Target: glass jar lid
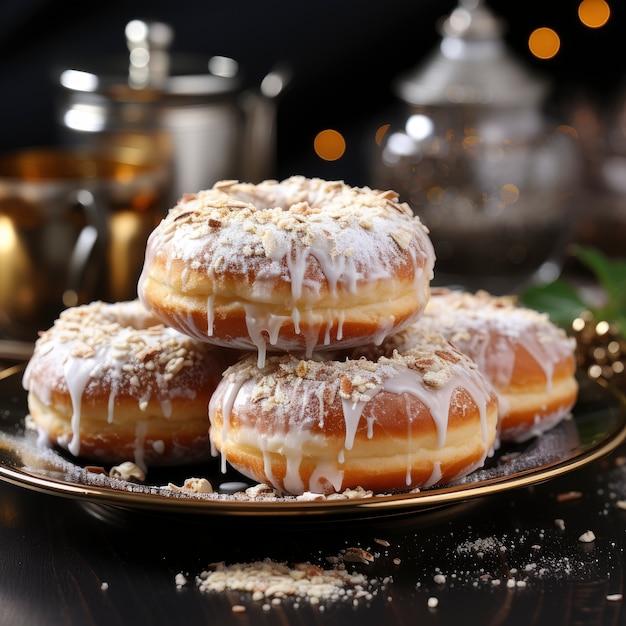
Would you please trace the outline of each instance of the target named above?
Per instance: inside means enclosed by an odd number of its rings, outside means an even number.
[[[442,23],[440,30],[442,37],[439,47],[421,64],[398,79],[393,86],[397,94],[403,100],[412,105],[457,105],[525,106],[539,104],[545,97],[547,90],[547,82],[531,72],[510,53],[503,39],[504,23],[487,8],[482,0],[460,0],[458,5]]]

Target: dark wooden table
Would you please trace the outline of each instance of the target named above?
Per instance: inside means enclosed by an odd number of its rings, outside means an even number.
[[[259,519],[186,515],[119,509],[0,482],[0,625],[16,626],[105,624],[109,626],[162,624],[277,625],[443,625],[605,625],[626,624],[624,601],[626,522],[626,446],[583,467],[540,484],[396,518],[340,521]],[[374,557],[370,563],[346,562],[347,568],[367,574],[370,596],[352,600],[325,601],[318,605],[289,599],[268,606],[242,591],[202,592],[195,579],[213,562],[248,563],[267,558],[290,563],[306,562],[325,567],[352,548],[364,549]],[[588,543],[579,538],[590,530],[596,538]],[[183,573],[187,584],[176,585]]]

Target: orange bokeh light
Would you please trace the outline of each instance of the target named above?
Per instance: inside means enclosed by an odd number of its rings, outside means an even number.
[[[383,140],[385,136],[389,130],[391,125],[389,124],[384,124],[378,128],[375,134],[375,141],[378,146],[382,145]]]
[[[327,129],[318,133],[314,140],[314,149],[316,154],[321,158],[328,161],[332,161],[337,160],[342,157],[345,152],[346,144],[344,137],[337,130]]]
[[[560,49],[560,39],[558,35],[553,29],[545,27],[541,27],[534,30],[529,37],[528,44],[530,52],[538,58],[545,59],[549,59],[554,57]]]
[[[611,12],[609,5],[605,0],[583,0],[578,7],[578,16],[581,22],[586,26],[590,28],[598,28],[603,26],[608,22]]]

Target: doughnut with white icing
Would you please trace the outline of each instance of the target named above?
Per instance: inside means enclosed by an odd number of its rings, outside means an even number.
[[[209,404],[210,439],[226,470],[227,462],[243,474],[286,493],[299,494],[306,492],[331,493],[359,487],[377,492],[399,491],[451,482],[482,466],[494,448],[497,432],[498,410],[495,392],[473,362],[454,348],[439,334],[425,332],[418,345],[401,354],[395,353],[378,359],[312,360],[288,354],[267,357],[264,367],[259,368],[254,355],[228,367]]]
[[[75,456],[102,462],[133,461],[140,466],[184,464],[211,458],[207,432],[209,399],[224,370],[234,359],[220,350],[165,327],[136,300],[111,304],[100,301],[67,309],[62,312],[51,328],[41,333],[23,377],[30,414],[40,433]]]
[[[575,340],[550,321],[547,315],[518,305],[512,297],[496,297],[483,290],[475,293],[433,287],[426,310],[418,325],[404,330],[388,341],[402,350],[409,348],[416,340],[412,335],[424,328],[440,332],[460,350],[473,359],[493,385],[499,397],[500,411],[500,437],[502,441],[523,441],[540,434],[553,427],[569,414],[578,397],[578,383],[576,377]]]
[[[427,230],[406,204],[399,202],[396,192],[351,187],[342,182],[293,176],[281,182],[270,180],[256,185],[220,180],[213,188],[184,196],[150,235],[137,293],[147,308],[169,325],[194,337],[225,346],[257,351],[261,365],[268,351],[303,351],[310,357],[314,350],[342,348],[369,342],[379,344],[385,337],[418,318],[427,303],[434,264],[434,252]]]

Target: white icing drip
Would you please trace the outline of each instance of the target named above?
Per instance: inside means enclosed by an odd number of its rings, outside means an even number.
[[[550,323],[548,317],[533,310],[516,306],[510,302],[490,296],[485,293],[474,294],[444,290],[440,293],[433,293],[420,323],[444,334],[463,352],[475,361],[481,370],[487,374],[497,391],[507,388],[511,382],[515,364],[515,349],[522,346],[543,370],[546,381],[546,391],[552,392],[555,366],[564,359],[572,355],[575,348],[574,340],[561,329]]]
[[[275,345],[277,341],[281,326],[289,319],[284,316],[279,316],[267,311],[264,307],[251,304],[245,304],[245,318],[249,336],[258,351],[258,367],[264,368],[268,344]],[[270,340],[266,340],[266,334]]]
[[[297,336],[301,334],[304,312],[328,308],[326,319],[306,323],[310,331],[297,346],[311,356],[322,337],[325,345],[331,345],[333,324],[337,325],[335,343],[343,341],[344,314],[341,300],[344,294],[359,294],[360,285],[398,283],[398,266],[412,265],[416,308],[427,301],[429,288],[427,276],[433,276],[434,251],[426,229],[408,206],[400,203],[395,193],[352,188],[342,183],[294,177],[282,182],[266,181],[256,185],[217,182],[213,189],[184,197],[152,233],[147,242],[144,266],[138,289],[141,300],[148,307],[146,283],[150,277],[150,267],[160,263],[166,273],[177,274],[171,278],[184,297],[188,274],[198,272],[209,278],[217,295],[224,288],[234,304],[245,308],[249,337],[220,338],[215,328],[214,304],[207,303],[208,330],[204,335],[217,343],[257,348],[261,353],[259,363],[264,363],[268,344],[290,351],[292,340],[281,338],[281,328],[291,319]],[[255,306],[266,308],[275,285],[288,283],[292,301],[285,304],[290,314],[272,320],[261,315]],[[179,316],[174,316],[173,323],[184,332],[201,339],[199,331]],[[392,320],[381,323],[374,339],[378,343],[395,328]],[[240,276],[245,285],[246,295],[232,295],[230,282]],[[186,267],[182,281],[178,275],[178,260]]]
[[[298,308],[294,306],[291,315],[294,326],[294,330],[298,335],[301,331],[300,330],[300,312]]]
[[[407,393],[414,396],[424,404],[429,410],[433,419],[437,433],[437,444],[440,449],[445,445],[449,413],[452,394],[455,388],[449,384],[439,388],[429,388],[425,387],[420,376],[414,371],[405,368],[398,372],[397,376],[386,381],[383,386],[383,390],[396,394]]]
[[[284,479],[285,490],[290,493],[298,493],[304,491],[305,487],[300,477],[299,467],[301,466],[302,458],[300,454],[294,453],[296,454],[288,454],[285,456],[286,460],[286,473]],[[265,472],[272,484],[277,484],[276,478],[273,474]]]
[[[321,462],[316,467],[310,478],[307,491],[316,492],[326,492],[328,487],[329,482],[337,493],[342,490],[344,475],[343,469],[330,462]],[[342,460],[339,464],[343,464]]]
[[[330,345],[331,339],[331,332],[333,324],[332,325],[332,320],[329,314],[327,314],[327,319],[324,330],[324,337],[323,341],[324,345]]]
[[[381,344],[384,340],[391,332],[394,326],[395,322],[395,316],[391,316],[387,318],[380,318],[377,331],[374,336],[372,343],[377,346]]]
[[[265,474],[268,478],[268,483],[273,484],[276,482],[272,466],[272,456],[269,450],[264,446],[262,447],[263,461],[263,470]],[[286,475],[290,475],[289,469]]]
[[[441,464],[438,460],[434,464],[431,475],[425,482],[423,486],[425,488],[431,487],[431,486],[435,485],[440,482],[442,478]],[[407,478],[407,486],[411,483]]]
[[[348,399],[342,398],[342,404],[346,435],[345,436],[345,442],[344,446],[345,450],[352,450],[358,426],[363,411],[367,403],[366,399],[355,402]],[[380,387],[368,391],[366,395],[370,398],[374,396],[380,389]]]
[[[137,420],[135,431],[134,454],[134,461],[137,466],[141,468],[144,472],[148,470],[145,461],[145,444],[148,428],[148,420]]]
[[[215,297],[213,293],[207,297],[207,336],[213,336],[214,326],[214,301]]]
[[[107,407],[107,423],[110,424],[113,422],[114,412],[114,407],[116,392],[114,384],[111,384],[110,391],[108,398]]]
[[[64,311],[51,329],[43,333],[36,344],[32,359],[28,363],[22,382],[25,389],[35,394],[44,405],[52,406],[52,390],[68,394],[72,412],[70,423],[71,437],[59,437],[57,443],[76,456],[81,455],[81,422],[90,410],[83,406],[85,395],[102,394],[106,423],[114,426],[116,418],[116,402],[120,396],[134,400],[140,412],[154,399],[158,402],[164,417],[171,417],[173,411],[172,398],[196,398],[196,392],[193,385],[208,381],[213,357],[203,352],[206,344],[193,344],[189,338],[170,328],[164,328],[136,300],[111,304],[96,302]],[[135,446],[134,455],[142,464],[145,460],[144,449]],[[105,454],[93,448],[89,454]],[[137,436],[142,434],[138,425]],[[201,364],[205,357],[210,361]]]
[[[303,293],[304,278],[307,267],[309,254],[319,262],[332,294],[336,296],[338,282],[343,278],[347,284],[351,293],[355,293],[357,281],[360,276],[352,263],[346,262],[347,258],[343,255],[332,256],[331,249],[332,244],[327,237],[316,234],[316,241],[306,249],[293,251],[285,248],[277,248],[277,254],[271,256],[274,260],[286,259],[290,275],[292,297],[295,303],[301,298]]]
[[[309,386],[303,385],[297,393],[303,395],[297,416],[288,412],[293,409],[273,405],[281,417],[275,420],[270,434],[255,438],[251,445],[260,449],[263,456],[266,479],[275,487],[293,493],[300,493],[304,490],[322,489],[324,481],[330,482],[336,490],[341,490],[345,452],[353,449],[359,423],[368,401],[382,391],[394,394],[407,394],[420,400],[430,411],[437,433],[437,446],[442,449],[446,444],[448,421],[453,394],[460,387],[465,389],[474,402],[479,412],[483,452],[478,464],[482,464],[493,448],[488,430],[487,406],[491,398],[490,389],[477,369],[469,368],[466,361],[461,364],[451,364],[452,378],[440,387],[427,386],[418,372],[403,365],[386,366],[382,383],[367,390],[361,399],[341,398],[345,432],[344,446],[337,454],[336,463],[321,458],[307,486],[302,484],[300,473],[303,451],[314,436],[311,430],[314,418],[323,431],[326,412],[325,400],[328,386],[336,384],[335,379],[326,382],[318,381]],[[218,402],[223,420],[221,434],[222,448],[227,447],[230,421],[236,404],[250,402],[251,389],[258,381],[257,372],[250,368],[245,375],[224,377],[211,401],[209,415],[211,421]],[[286,472],[282,487],[271,471],[270,454],[280,454],[285,458]],[[406,485],[412,484],[411,439],[411,415],[407,423],[407,450]],[[367,417],[367,437],[374,437],[375,414]],[[434,468],[428,487],[442,478],[441,466]],[[222,454],[222,471],[226,471],[226,456]],[[239,413],[238,419],[252,420]],[[253,432],[255,425],[249,424]]]
[[[236,381],[222,379],[220,385],[226,388],[221,397],[216,393],[210,399],[208,412],[210,421],[214,414],[218,398],[221,398],[219,410],[221,411],[223,421],[222,425],[221,442],[227,442],[230,423],[230,418],[232,414],[232,410],[238,394],[244,384],[247,380],[243,377]],[[226,458],[221,454],[221,469],[224,474],[226,471]],[[217,453],[214,449],[213,454]]]
[[[246,306],[246,314],[245,318],[249,336],[252,342],[256,346],[258,353],[258,367],[260,368],[264,367],[266,354],[267,342],[262,332],[267,330],[267,324],[264,319],[260,321],[257,317],[253,316],[252,312],[254,309],[250,306]],[[269,312],[267,316],[271,315]]]
[[[343,338],[343,325],[345,321],[345,310],[344,312],[343,310],[339,312],[337,324],[337,333],[336,337],[337,341],[341,341]],[[329,322],[330,324],[330,319]]]
[[[89,359],[82,359],[70,357],[64,365],[63,369],[65,378],[70,395],[73,411],[70,424],[72,434],[72,438],[68,445],[68,450],[77,457],[80,453],[80,436],[81,404],[84,391],[90,379],[92,370],[97,361],[93,358]]]
[[[274,315],[270,315],[269,318],[268,328],[267,329],[269,333],[269,345],[275,346],[278,340],[281,326],[284,324],[287,318],[283,316]]]
[[[305,339],[305,352],[307,358],[312,358],[315,349],[317,345],[319,334],[318,328],[312,325],[304,335]],[[329,316],[328,320],[328,324],[332,327],[332,321]]]

